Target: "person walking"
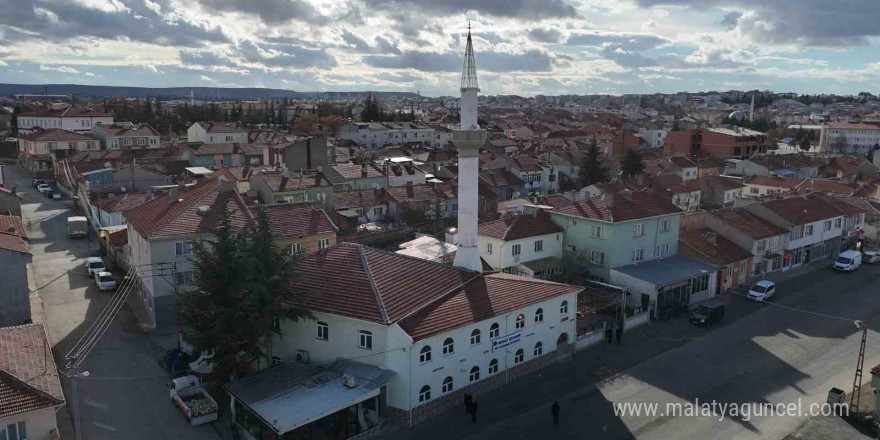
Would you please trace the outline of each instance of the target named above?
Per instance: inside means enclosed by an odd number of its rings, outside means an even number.
[[[616,331],[617,341],[618,346],[620,344],[623,331],[623,328],[620,326],[619,325]]]
[[[471,411],[473,401],[473,397],[470,393],[466,393],[464,397],[464,404],[467,416],[468,415],[472,412]]]
[[[471,405],[471,412],[472,422],[475,423],[477,422],[477,417],[478,403],[475,397],[471,398],[473,399]]]
[[[558,427],[559,419],[560,405],[559,407],[558,401],[554,401],[553,405],[551,407],[552,419],[554,427]]]

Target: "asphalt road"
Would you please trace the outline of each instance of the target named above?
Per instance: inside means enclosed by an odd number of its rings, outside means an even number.
[[[158,362],[165,350],[174,346],[174,334],[145,333],[137,323],[130,307],[126,305],[80,369],[89,372],[89,377],[78,380],[79,407],[81,411],[83,438],[107,440],[202,439],[219,439],[211,425],[190,427],[182,412],[172,405],[165,384],[169,379]],[[31,239],[33,258],[31,277],[42,301],[45,324],[59,370],[63,375],[65,365],[64,356],[104,308],[111,297],[112,292],[98,292],[83,266],[85,257],[97,255],[97,241],[93,234],[89,239],[71,239],[67,236],[66,219],[70,214],[70,200],[56,201],[41,196],[30,185],[30,175],[12,165],[4,168],[24,198],[22,211]],[[74,438],[70,421],[74,417],[59,413],[58,419],[63,438]],[[71,381],[62,376],[62,383],[68,403],[67,411],[71,410]]]

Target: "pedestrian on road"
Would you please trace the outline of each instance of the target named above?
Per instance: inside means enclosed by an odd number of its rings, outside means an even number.
[[[472,422],[475,423],[477,422],[477,417],[478,403],[475,397],[474,397],[472,402],[471,405],[471,412]]]
[[[558,403],[558,401],[554,401],[553,405],[551,406],[551,410],[553,422],[554,427],[558,427],[559,417],[560,407]]]
[[[622,327],[618,327],[616,331],[617,341],[618,346],[620,344],[623,331],[623,329]]]
[[[467,393],[464,396],[464,404],[467,416],[471,413],[471,409],[473,401],[473,397],[471,394]]]

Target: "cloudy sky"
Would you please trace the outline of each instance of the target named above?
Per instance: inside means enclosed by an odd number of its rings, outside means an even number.
[[[308,91],[381,90],[420,91],[428,96],[456,95],[468,18],[472,22],[479,75],[483,94],[536,94],[639,93],[760,88],[803,93],[880,93],[880,0],[485,0],[0,0],[0,83],[56,83],[164,87],[175,86],[266,87]]]

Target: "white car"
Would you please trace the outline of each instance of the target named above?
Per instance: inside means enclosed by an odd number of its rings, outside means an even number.
[[[98,273],[102,272],[106,272],[106,267],[103,261],[100,257],[89,257],[86,261],[85,265],[87,272],[89,276],[93,276]]]
[[[45,194],[48,192],[52,191],[52,187],[50,185],[46,184],[39,184],[37,187],[39,193],[41,194]]]
[[[863,263],[872,264],[880,262],[880,252],[876,251],[865,251],[861,254],[863,254]]]
[[[116,286],[115,280],[113,276],[110,272],[103,271],[95,274],[94,279],[99,291],[106,291],[115,290]]]
[[[771,297],[775,294],[775,284],[771,281],[763,280],[758,282],[753,286],[752,286],[748,292],[748,299],[759,301],[763,301]]]

